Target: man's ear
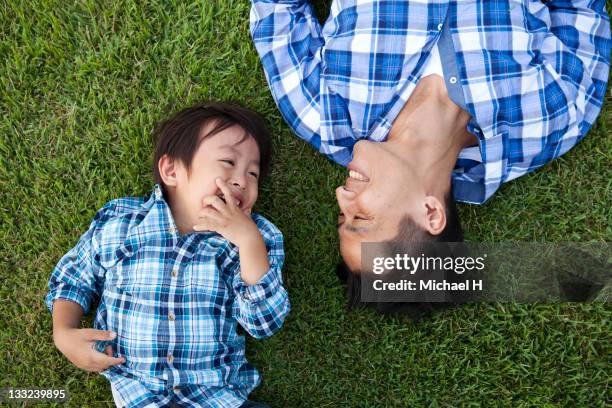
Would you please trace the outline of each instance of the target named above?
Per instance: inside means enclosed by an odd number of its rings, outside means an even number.
[[[164,154],[159,160],[158,165],[158,169],[163,182],[167,186],[177,186],[177,179],[176,170],[177,164],[175,160],[166,154]]]
[[[445,207],[443,203],[434,196],[427,196],[425,199],[426,216],[425,227],[426,230],[433,235],[438,235],[445,229],[446,223],[446,216]]]

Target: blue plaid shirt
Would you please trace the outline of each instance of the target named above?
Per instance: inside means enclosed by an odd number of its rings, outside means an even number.
[[[594,122],[602,106],[610,65],[610,25],[604,0],[552,0],[548,1],[492,0],[334,0],[327,22],[321,27],[307,0],[253,0],[251,12],[251,33],[273,95],[285,119],[297,135],[339,164],[347,165],[352,157],[352,148],[357,140],[384,141],[396,117],[419,81],[433,45],[443,37],[449,37],[450,57],[442,55],[447,86],[458,85],[463,107],[472,117],[467,129],[479,138],[479,146],[462,149],[452,176],[455,199],[473,203],[483,203],[505,182],[534,170],[566,152],[580,141]],[[454,69],[457,74],[446,76],[447,69]]]
[[[284,259],[282,234],[275,226],[260,215],[252,215],[264,239],[268,252],[270,269],[257,284],[249,286],[241,280],[238,249],[217,233],[201,233],[179,234],[160,187],[156,186],[150,198],[124,198],[111,201],[98,211],[89,229],[60,261],[51,275],[46,302],[51,311],[54,300],[63,299],[78,303],[87,314],[93,301],[100,299],[93,326],[97,329],[115,331],[118,335],[114,341],[97,344],[100,351],[110,342],[117,355],[126,357],[126,363],[101,372],[108,378],[129,407],[152,407],[168,405],[172,401],[196,407],[239,407],[259,382],[259,373],[245,360],[245,338],[237,333],[238,322],[250,335],[259,338],[270,336],[281,327],[290,309],[287,293],[282,284],[281,269]]]

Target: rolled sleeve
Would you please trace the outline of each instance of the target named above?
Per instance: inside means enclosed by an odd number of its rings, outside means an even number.
[[[308,1],[269,1],[253,0],[250,17],[250,29],[255,47],[260,57],[268,84],[276,103],[286,122],[300,138],[310,143],[316,148],[320,148],[321,138],[319,133],[321,124],[320,89],[321,60],[324,43],[320,25]]]
[[[255,285],[247,285],[242,279],[240,273],[237,273],[234,278],[234,291],[238,294],[240,298],[246,302],[257,303],[266,300],[279,290],[282,285],[280,277],[280,267],[271,264],[270,269],[260,279]]]
[[[256,338],[264,338],[270,336],[280,329],[290,310],[290,305],[287,292],[283,285],[281,271],[284,260],[283,241],[279,231],[270,236],[264,232],[263,236],[268,250],[269,269],[255,285],[248,285],[242,280],[239,265],[234,270],[232,286],[235,294],[234,311],[235,318],[248,333]]]
[[[53,285],[50,283],[51,290],[48,293],[45,299],[45,302],[48,308],[52,313],[53,309],[53,302],[56,300],[67,300],[79,304],[84,311],[84,315],[88,313],[91,304],[93,300],[93,297],[91,292],[72,285],[61,282]]]
[[[111,208],[107,205],[97,213],[89,228],[80,238],[77,244],[61,258],[52,273],[48,283],[49,291],[44,299],[49,310],[53,312],[53,301],[61,299],[75,302],[83,308],[84,314],[87,314],[93,301],[99,298],[104,272],[99,262],[99,254],[97,242],[97,237],[110,212]]]

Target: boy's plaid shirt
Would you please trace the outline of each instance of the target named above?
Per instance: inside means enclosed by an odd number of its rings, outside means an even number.
[[[127,363],[110,368],[102,373],[112,382],[128,406],[158,406],[166,404],[171,400],[191,406],[228,407],[240,406],[260,381],[258,373],[245,359],[245,338],[237,333],[238,322],[250,334],[258,339],[270,336],[281,327],[290,309],[287,293],[282,284],[281,269],[284,259],[282,234],[275,226],[260,215],[252,214],[267,246],[270,269],[256,285],[248,286],[241,280],[238,249],[216,233],[179,234],[160,187],[156,185],[150,198],[124,198],[111,201],[98,211],[89,229],[60,261],[51,275],[46,302],[51,311],[56,299],[70,300],[79,304],[87,314],[93,301],[99,300],[93,328],[114,331],[119,335],[111,343],[116,355],[125,356]],[[100,342],[98,349],[103,350],[106,344]]]
[[[467,129],[478,137],[480,146],[462,150],[453,175],[454,194],[458,201],[483,203],[505,182],[534,170],[563,154],[579,142],[594,122],[601,108],[609,73],[610,55],[610,24],[603,0],[427,0],[334,0],[326,23],[321,27],[307,0],[254,0],[251,12],[251,33],[273,95],[284,118],[297,134],[331,159],[343,165],[350,163],[353,146],[358,139],[385,141],[394,120],[418,82],[431,50],[444,28],[450,31],[458,75],[444,80],[461,84],[466,108],[473,117]]]

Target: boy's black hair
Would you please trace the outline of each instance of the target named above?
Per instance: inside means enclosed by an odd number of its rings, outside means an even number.
[[[214,102],[204,102],[183,109],[175,113],[167,119],[160,122],[154,131],[155,146],[152,166],[153,178],[155,182],[165,187],[159,171],[158,164],[161,157],[166,154],[171,158],[180,160],[189,171],[198,147],[203,140],[236,125],[240,127],[245,131],[244,138],[253,137],[259,149],[260,157],[260,167],[259,180],[260,184],[268,174],[272,157],[272,148],[271,137],[263,119],[258,113],[234,103]],[[201,130],[208,124],[213,124],[206,134],[200,137]]]
[[[346,293],[348,301],[348,308],[353,309],[365,307],[370,307],[383,314],[404,314],[414,321],[418,321],[424,316],[436,310],[445,309],[461,303],[460,299],[449,302],[362,302],[361,297],[361,271],[351,271],[342,260],[338,265],[336,273],[341,282],[346,284]],[[400,221],[398,234],[392,240],[385,242],[391,251],[399,252],[403,247],[409,247],[416,243],[422,243],[424,248],[433,243],[448,242],[464,242],[463,232],[460,224],[457,206],[454,200],[451,186],[451,191],[445,195],[446,227],[439,235],[433,235],[419,226],[410,216],[404,216]]]

